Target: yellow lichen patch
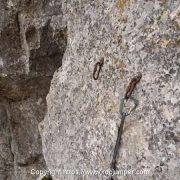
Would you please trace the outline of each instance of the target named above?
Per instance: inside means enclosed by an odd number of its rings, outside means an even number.
[[[117,112],[118,110],[118,104],[116,104],[113,100],[111,103],[107,104],[106,109],[107,112]]]
[[[123,11],[125,7],[126,3],[126,0],[119,0],[118,3],[118,8]]]
[[[116,67],[122,69],[126,68],[126,66],[122,60],[117,60],[116,63]]]
[[[120,8],[121,12],[123,12],[125,7],[125,6],[130,4],[132,0],[119,0],[117,4],[119,10]]]
[[[160,17],[160,21],[164,22],[165,21],[168,19],[168,12],[166,11],[164,11]]]
[[[160,40],[160,44],[162,47],[166,47],[170,42],[170,40],[162,40],[161,42]]]
[[[40,133],[43,132],[44,128],[44,126],[43,122],[40,122],[38,125],[38,129]]]
[[[159,44],[164,48],[165,48],[169,45],[174,44],[176,43],[172,40],[168,40],[164,39],[163,41],[163,39],[159,41]]]
[[[97,96],[97,103],[98,105],[102,102],[103,98],[103,96],[99,94]]]
[[[120,69],[120,78],[123,79],[124,78],[124,74],[126,66],[122,60],[116,59],[115,58],[114,63],[115,67],[119,69]]]

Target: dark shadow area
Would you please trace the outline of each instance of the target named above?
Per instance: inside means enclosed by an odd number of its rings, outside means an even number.
[[[40,39],[40,48],[31,50],[30,53],[30,74],[37,74],[41,76],[52,76],[57,69],[62,65],[62,58],[65,51],[67,42],[66,35],[67,29],[59,30],[55,30],[55,33],[53,30],[50,25],[50,21],[48,21],[44,27],[39,31],[41,32]],[[38,36],[36,35],[37,31],[34,29],[30,29],[32,30],[27,31],[26,35],[28,44],[32,40],[34,36]]]
[[[42,170],[47,168],[45,162],[42,151],[42,146],[41,137],[39,132],[38,125],[44,118],[46,111],[46,97],[49,91],[51,81],[54,73],[62,64],[62,60],[67,44],[67,29],[53,30],[50,25],[50,21],[48,21],[43,28],[37,30],[34,26],[30,26],[25,33],[27,43],[30,49],[30,55],[29,59],[30,65],[30,70],[29,74],[24,74],[18,75],[13,71],[7,76],[0,76],[0,101],[3,104],[2,112],[6,111],[8,112],[7,121],[8,122],[5,128],[8,132],[4,132],[3,128],[0,129],[0,139],[4,139],[5,144],[8,148],[7,155],[8,157],[8,152],[11,156],[10,162],[11,164],[11,173],[6,173],[7,166],[2,163],[2,170],[4,167],[4,172],[0,173],[0,177],[14,178],[13,172],[16,172],[15,177],[21,179],[26,173],[29,177],[36,178],[36,176],[30,174],[30,170],[32,169]],[[10,42],[0,43],[0,53],[5,48],[13,47],[11,49],[15,47],[20,48],[19,43],[13,35],[11,29],[10,29],[4,33],[4,40],[13,38],[13,44]],[[8,56],[9,58],[15,55],[10,53]],[[4,113],[0,113],[0,120],[2,117]],[[40,39],[40,45],[38,44]],[[4,57],[2,58],[6,59],[8,58]],[[7,110],[3,110],[4,107]]]

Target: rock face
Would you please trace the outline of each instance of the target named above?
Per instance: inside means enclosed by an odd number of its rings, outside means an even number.
[[[72,179],[106,179],[110,178],[109,171],[121,118],[119,111],[121,100],[132,77],[138,72],[142,72],[142,78],[132,96],[140,102],[133,114],[126,118],[120,151],[117,164],[119,173],[115,178],[120,179],[179,179],[180,173],[179,163],[180,149],[180,62],[179,54],[180,50],[179,40],[180,34],[180,5],[178,0],[156,1],[147,1],[141,0],[135,1],[125,0],[105,1],[101,0],[93,1],[37,0],[9,0],[0,2],[0,180],[31,180],[43,178],[38,174],[32,174],[30,170],[57,170],[53,175],[53,180]],[[93,79],[94,65],[103,58],[105,60],[97,80]]]
[[[178,9],[179,1],[126,1],[122,0],[116,1],[68,1],[63,4],[64,17],[67,22],[67,27],[68,41],[66,51],[62,61],[62,67],[55,73],[51,83],[51,87],[47,99],[47,113],[44,120],[42,134],[43,152],[48,168],[54,170],[61,171],[61,174],[55,174],[53,179],[83,179],[78,173],[85,171],[85,179],[107,179],[109,176],[103,172],[110,168],[118,127],[121,121],[119,112],[120,100],[124,95],[127,86],[131,78],[139,72],[143,75],[140,83],[137,87],[133,96],[139,101],[139,105],[133,115],[127,117],[124,129],[122,146],[119,153],[118,164],[118,170],[134,170],[134,173],[127,176],[118,175],[117,179],[178,179],[180,174],[179,163],[179,149],[180,87],[179,28],[177,15],[171,16]],[[101,58],[104,58],[104,65],[100,74],[99,79],[95,81],[92,77],[94,66]],[[87,175],[88,171],[95,171],[100,172],[100,175]],[[142,175],[138,175],[136,170],[148,170]]]
[[[5,180],[30,180],[38,178],[40,174],[32,174],[30,170],[46,170],[47,168],[42,152],[42,144],[39,131],[41,130],[40,122],[44,119],[44,115],[46,111],[46,96],[49,91],[50,84],[53,74],[62,65],[62,59],[67,43],[66,30],[67,32],[66,25],[62,19],[62,15],[61,2],[54,2],[34,0],[14,0],[0,1],[0,125],[1,123],[0,132],[0,179]]]

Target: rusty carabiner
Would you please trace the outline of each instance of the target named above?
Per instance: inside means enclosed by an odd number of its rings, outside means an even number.
[[[142,74],[140,73],[138,73],[138,75],[134,77],[133,77],[126,90],[125,97],[126,100],[128,100],[131,96],[136,86],[140,81],[142,77]]]
[[[103,58],[98,62],[96,63],[94,67],[93,76],[94,80],[97,80],[99,76],[100,71],[104,63],[104,58]]]

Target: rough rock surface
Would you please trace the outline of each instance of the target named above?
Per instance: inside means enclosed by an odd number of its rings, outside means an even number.
[[[32,174],[30,170],[48,170],[42,153],[42,146],[41,137],[39,132],[41,128],[39,124],[44,118],[44,115],[46,111],[46,96],[49,91],[50,84],[53,74],[62,65],[62,59],[66,46],[67,39],[66,34],[66,25],[62,20],[61,2],[60,1],[55,4],[54,1],[34,0],[9,0],[5,1],[0,1],[0,126],[0,180],[34,180],[40,176],[37,174]]]
[[[110,175],[104,170],[109,170],[117,135],[118,127],[121,121],[119,112],[120,100],[124,95],[127,86],[133,76],[140,72],[143,76],[133,95],[139,102],[138,108],[126,119],[121,147],[118,159],[118,171],[125,170],[134,170],[133,174],[125,175],[119,174],[116,179],[179,179],[180,173],[180,62],[179,54],[180,50],[179,38],[180,34],[180,4],[179,0],[101,0],[8,0],[0,2],[0,180],[27,180],[42,179],[38,174],[31,174],[31,170],[58,170],[53,176],[53,180],[72,179],[108,179]],[[95,64],[104,57],[104,63],[98,80],[93,80],[92,76]],[[136,170],[141,170],[142,174],[138,175]]]
[[[180,124],[180,85],[179,32],[178,11],[179,1],[146,1],[142,0],[134,1],[125,1],[123,0],[111,1],[97,0],[99,1],[67,1],[63,3],[63,7],[64,17],[67,22],[67,31],[68,37],[67,47],[62,62],[62,66],[53,76],[49,93],[47,97],[47,113],[44,120],[42,131],[43,151],[46,163],[49,169],[62,171],[61,175],[55,174],[53,179],[83,179],[82,175],[75,175],[83,170],[87,172],[95,170],[99,172],[109,169],[116,140],[118,126],[120,122],[119,108],[120,100],[124,95],[126,87],[131,79],[137,72],[141,72],[143,76],[133,96],[139,100],[139,105],[135,112],[126,119],[123,137],[123,141],[118,160],[118,170],[148,170],[148,175],[138,175],[136,174],[124,176],[120,175],[117,179],[179,179],[180,173],[179,163],[180,147],[180,136],[179,132]],[[102,58],[104,58],[104,65],[97,81],[93,80],[92,75],[95,63]],[[109,176],[102,173],[101,175],[85,175],[84,179],[107,179]],[[69,172],[69,175],[64,174]]]

